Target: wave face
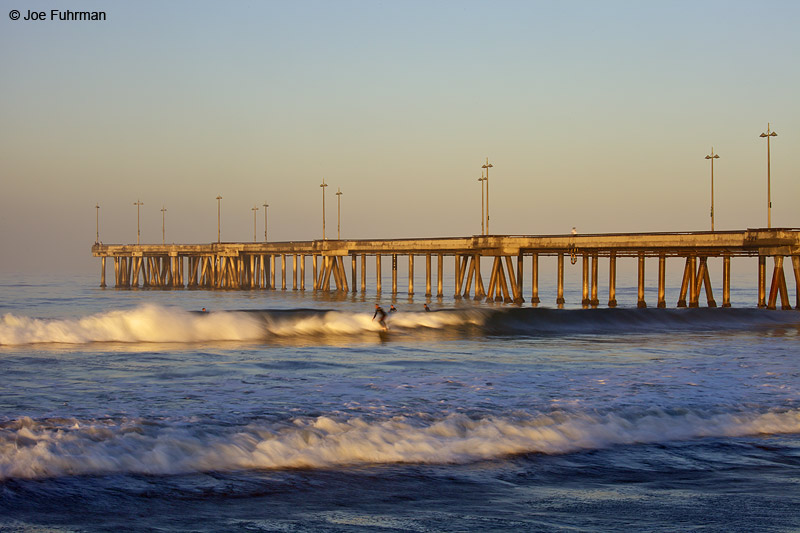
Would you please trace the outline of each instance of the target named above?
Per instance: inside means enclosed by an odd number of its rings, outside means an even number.
[[[383,330],[370,313],[305,309],[281,310],[229,311],[202,313],[155,305],[144,305],[133,309],[109,311],[75,319],[43,319],[7,314],[0,319],[0,345],[18,345],[42,343],[82,344],[96,342],[139,343],[183,343],[217,341],[263,341],[275,338],[322,336],[341,336],[371,334]],[[793,313],[771,312],[755,309],[618,309],[564,310],[525,308],[476,309],[446,309],[435,312],[394,312],[388,319],[391,331],[408,334],[418,330],[476,331],[480,334],[501,335],[549,335],[590,333],[597,334],[615,334],[692,329],[742,329],[783,325],[794,327],[800,326],[800,319]]]
[[[0,480],[15,478],[30,479],[80,475],[125,474],[165,475],[217,471],[300,468],[315,469],[352,465],[399,463],[460,464],[521,454],[562,454],[606,448],[615,445],[659,443],[709,437],[742,437],[754,435],[800,433],[800,410],[762,412],[720,413],[685,410],[674,412],[651,409],[637,414],[605,414],[557,413],[552,415],[470,418],[463,415],[453,415],[437,420],[398,417],[375,421],[359,418],[340,420],[325,416],[279,424],[257,424],[214,432],[193,429],[191,424],[172,426],[145,420],[96,420],[54,419],[38,421],[24,418],[0,424]]]

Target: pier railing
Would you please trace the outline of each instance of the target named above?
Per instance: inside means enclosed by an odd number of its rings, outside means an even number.
[[[306,258],[311,256],[311,289],[318,291],[367,291],[367,256],[375,260],[375,291],[382,291],[381,261],[383,257],[391,257],[392,295],[397,293],[398,257],[406,256],[408,261],[408,294],[414,294],[414,268],[417,257],[425,260],[425,296],[443,296],[444,257],[453,257],[455,297],[522,303],[526,300],[522,292],[526,260],[530,263],[531,286],[530,303],[539,304],[539,256],[557,257],[557,304],[564,304],[564,260],[582,261],[582,304],[586,307],[598,307],[598,262],[601,257],[609,261],[609,284],[608,307],[616,306],[616,259],[621,256],[638,258],[638,306],[645,307],[645,258],[658,257],[658,307],[665,307],[666,258],[682,258],[684,262],[678,306],[697,307],[703,291],[709,306],[716,306],[707,261],[711,257],[723,258],[722,286],[723,306],[730,306],[730,258],[743,256],[758,257],[758,307],[776,308],[779,296],[782,309],[791,309],[784,270],[784,258],[790,258],[795,282],[795,306],[800,309],[800,228],[708,232],[552,235],[496,235],[449,238],[326,240],[254,243],[158,244],[117,245],[96,243],[92,248],[93,256],[101,258],[101,286],[106,287],[106,258],[114,259],[114,286],[123,288],[148,287],[156,288],[243,289],[277,289],[277,274],[280,273],[279,289],[286,289],[289,277],[293,289],[306,290]],[[491,274],[485,280],[481,268],[482,257],[492,258]],[[773,276],[767,292],[766,271],[768,257],[773,257]],[[432,290],[434,256],[437,270],[435,294]],[[347,257],[351,266],[349,285],[345,262]]]

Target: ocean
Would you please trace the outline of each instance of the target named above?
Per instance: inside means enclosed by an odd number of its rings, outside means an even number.
[[[464,299],[382,294],[325,295],[311,291],[116,290],[99,288],[96,276],[65,277],[7,276],[0,278],[0,530],[30,532],[159,531],[165,532],[524,531],[800,531],[800,312],[757,310],[754,286],[739,284],[732,294],[733,308],[674,309],[674,294],[667,295],[671,309],[636,309],[636,282],[617,281],[618,309],[580,309],[580,286],[568,285],[566,309],[555,309],[546,287],[539,307],[506,305]],[[389,315],[387,333],[372,319],[375,304],[399,309]]]

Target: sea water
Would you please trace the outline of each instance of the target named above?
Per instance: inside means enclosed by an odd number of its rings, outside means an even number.
[[[800,312],[757,310],[752,286],[733,291],[733,309],[635,309],[636,288],[618,282],[619,309],[579,309],[580,291],[568,287],[568,308],[515,306],[452,298],[399,297],[371,292],[334,296],[309,291],[101,290],[93,277],[58,279],[4,277],[0,289],[0,531],[798,531],[800,523]],[[385,333],[373,317],[375,303],[397,305]]]

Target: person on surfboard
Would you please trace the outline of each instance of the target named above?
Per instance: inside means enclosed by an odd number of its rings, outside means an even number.
[[[374,321],[376,317],[378,317],[379,323],[382,327],[384,331],[389,330],[385,322],[386,316],[386,312],[377,304],[375,304],[375,312],[372,319]]]

